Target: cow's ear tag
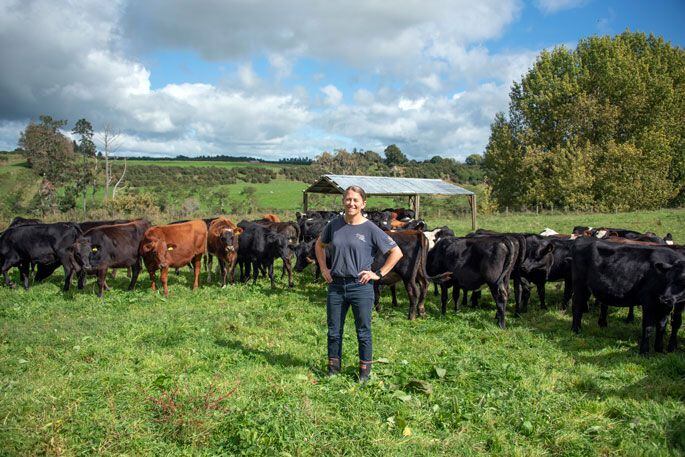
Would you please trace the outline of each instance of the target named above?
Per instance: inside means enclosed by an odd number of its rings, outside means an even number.
[[[90,250],[93,252],[97,252],[98,250],[98,248],[96,247],[94,247]]]
[[[167,249],[168,251],[172,251],[174,249],[173,246],[169,246]]]

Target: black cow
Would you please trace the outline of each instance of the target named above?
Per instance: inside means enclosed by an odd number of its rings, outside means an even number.
[[[666,247],[617,244],[591,239],[578,239],[574,245],[572,251],[573,296],[573,315],[572,330],[576,333],[580,332],[582,316],[587,309],[587,300],[591,292],[603,304],[615,306],[641,305],[643,310],[642,331],[639,347],[640,354],[648,353],[651,334],[656,330],[654,348],[655,352],[663,352],[663,338],[669,314],[675,310],[668,350],[675,350],[677,342],[677,330],[680,325],[683,305],[685,301],[685,255],[677,250]]]
[[[25,218],[17,216],[18,217],[13,218],[8,227],[8,228],[26,225],[33,225],[41,223],[42,222],[38,219],[32,218]]]
[[[384,231],[391,230],[391,213],[387,211],[369,211],[364,214],[364,216]]]
[[[403,256],[388,274],[379,281],[374,281],[375,303],[376,309],[380,311],[380,285],[387,285],[392,286],[400,280],[404,283],[409,300],[408,318],[412,320],[416,318],[417,314],[421,316],[425,315],[425,300],[428,283],[428,278],[426,274],[426,258],[428,251],[428,240],[421,231],[407,231],[395,232],[385,231],[396,243],[402,252]],[[372,264],[372,271],[375,271],[383,266],[387,258],[385,254],[378,252]],[[393,305],[397,302],[394,288],[392,288],[393,298]]]
[[[519,255],[519,246],[513,237],[505,236],[488,236],[486,237],[456,238],[444,238],[437,243],[434,249],[428,253],[427,268],[427,274],[433,276],[448,272],[452,273],[450,280],[455,289],[477,290],[484,284],[488,286],[497,306],[496,318],[500,327],[505,329],[505,313],[509,290],[509,281]],[[447,292],[443,292],[442,313],[446,313]]]
[[[0,237],[0,259],[2,263],[1,271],[4,277],[6,286],[14,287],[7,273],[10,268],[14,266],[19,267],[25,290],[29,288],[29,273],[30,263],[35,263],[39,266],[36,282],[44,279],[56,269],[59,265],[63,266],[65,273],[64,291],[69,291],[72,276],[79,271],[80,267],[74,256],[74,243],[82,233],[78,226],[72,223],[55,223],[53,224],[38,224],[18,226],[7,229]]]
[[[306,242],[317,239],[323,231],[323,229],[328,222],[339,215],[339,213],[328,211],[310,211],[305,213],[296,213],[300,236],[299,241],[302,242]]]
[[[288,238],[283,234],[274,232],[259,224],[247,221],[242,221],[237,225],[244,230],[238,241],[238,264],[241,270],[240,277],[242,281],[247,281],[251,276],[255,284],[261,270],[264,274],[268,270],[271,286],[275,287],[273,271],[273,265],[276,258],[281,258],[288,275],[288,286],[293,288],[292,275],[292,270],[290,262],[291,252],[288,246]]]
[[[315,268],[315,279],[318,279],[320,275],[320,269],[316,258],[315,247],[317,239],[306,242],[300,243],[295,250],[295,256],[296,260],[294,270],[299,273],[303,271],[308,265],[312,264]],[[330,263],[331,257],[330,252],[331,246],[327,245],[325,249],[328,267],[330,268]]]
[[[139,247],[146,230],[152,225],[146,220],[136,220],[129,223],[112,225],[102,225],[91,229],[86,232],[76,241],[75,248],[76,259],[82,267],[79,276],[78,288],[83,289],[86,273],[98,275],[98,296],[102,297],[106,285],[105,278],[108,268],[132,268],[131,280],[128,289],[133,291],[141,269],[141,257],[139,251]]]

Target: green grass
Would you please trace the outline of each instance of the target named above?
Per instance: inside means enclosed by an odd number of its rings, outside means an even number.
[[[534,298],[529,313],[517,318],[508,313],[506,331],[495,327],[493,303],[486,292],[480,308],[440,316],[438,299],[429,294],[426,319],[406,321],[406,296],[400,292],[400,308],[392,308],[384,295],[382,312],[373,314],[374,374],[371,382],[361,388],[354,380],[357,360],[353,320],[349,315],[344,343],[343,374],[330,379],[324,375],[326,347],[325,290],[308,272],[295,277],[296,288],[288,291],[282,279],[272,291],[262,279],[255,285],[219,286],[203,284],[195,293],[189,290],[192,279],[187,268],[180,276],[170,275],[170,298],[151,293],[147,276],[143,274],[136,291],[126,292],[127,279],[120,273],[103,299],[96,298],[92,279],[84,291],[61,292],[61,274],[26,291],[0,287],[0,455],[122,455],[523,455],[574,456],[601,455],[682,455],[685,451],[685,341],[681,335],[677,353],[641,356],[636,352],[640,323],[624,324],[625,309],[612,309],[607,330],[596,327],[597,312],[588,313],[580,336],[570,333],[570,315],[555,309],[540,311]],[[561,228],[576,224],[576,218],[512,216],[481,220],[493,228],[527,230],[553,222]],[[664,230],[676,232],[683,221],[683,211],[649,213],[636,224],[660,219]],[[552,283],[547,290],[551,306],[561,301],[559,288]],[[626,226],[630,220],[598,215],[596,221]],[[460,228],[464,221],[439,221]]]

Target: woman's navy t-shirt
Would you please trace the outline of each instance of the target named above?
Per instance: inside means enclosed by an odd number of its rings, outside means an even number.
[[[384,254],[397,245],[393,239],[374,224],[368,220],[358,225],[347,224],[342,215],[330,221],[323,230],[320,240],[325,244],[330,244],[332,253],[331,276],[357,277],[361,271],[370,270],[375,254],[380,251]]]

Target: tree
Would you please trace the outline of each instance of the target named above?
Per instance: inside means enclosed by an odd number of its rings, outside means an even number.
[[[57,184],[67,182],[71,176],[74,155],[72,142],[58,130],[66,125],[67,120],[54,120],[51,116],[41,115],[39,124],[30,122],[20,136],[18,144],[25,152],[29,167],[33,169],[35,173],[53,183]]]
[[[79,137],[79,142],[75,151],[82,156],[81,165],[76,185],[76,189],[82,194],[83,210],[85,214],[86,211],[86,204],[87,186],[90,184],[92,188],[92,198],[93,198],[97,188],[96,178],[97,174],[97,164],[96,149],[93,140],[93,128],[89,121],[82,118],[77,121],[71,132]],[[92,160],[93,165],[89,164]]]
[[[472,154],[468,156],[467,156],[465,160],[465,164],[471,166],[479,166],[481,165],[483,161],[483,157],[479,154]]]
[[[485,152],[484,166],[493,188],[493,195],[501,206],[541,204],[551,204],[584,210],[591,202],[603,209],[648,208],[685,203],[685,53],[683,49],[672,46],[659,37],[626,31],[618,36],[591,37],[581,40],[574,51],[561,47],[542,52],[528,73],[511,87],[508,117],[500,112],[491,126],[491,136]],[[625,202],[627,187],[637,192],[630,202]],[[573,174],[570,183],[566,175],[580,169],[582,173]],[[572,189],[587,194],[582,199]]]
[[[108,122],[104,127],[102,133],[97,137],[102,147],[102,153],[105,163],[105,170],[104,185],[105,189],[103,198],[106,202],[110,197],[110,185],[115,177],[112,171],[112,167],[111,158],[112,154],[118,150],[120,146],[119,137],[121,133],[113,129],[111,125]],[[122,172],[112,191],[111,198],[114,198],[116,193],[117,188],[121,183],[126,173],[126,159],[124,159],[124,167]]]
[[[385,148],[384,153],[386,158],[385,161],[386,165],[390,167],[406,164],[408,160],[405,154],[395,144],[391,144]]]

